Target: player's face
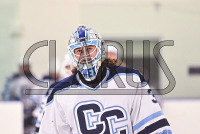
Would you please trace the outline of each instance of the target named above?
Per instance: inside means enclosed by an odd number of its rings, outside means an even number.
[[[76,59],[81,63],[85,64],[86,62],[86,58],[88,62],[88,63],[92,62],[92,61],[96,55],[97,54],[97,50],[95,45],[88,45],[90,46],[80,47],[75,49],[74,52]]]

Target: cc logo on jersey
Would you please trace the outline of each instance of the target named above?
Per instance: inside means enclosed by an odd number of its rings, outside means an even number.
[[[91,101],[86,101],[78,103],[74,108],[74,116],[76,124],[79,134],[128,134],[128,128],[127,117],[127,113],[125,109],[119,106],[115,106],[104,108],[102,104],[99,102],[95,100],[89,100]]]

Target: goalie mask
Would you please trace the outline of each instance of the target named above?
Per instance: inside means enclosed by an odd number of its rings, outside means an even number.
[[[92,29],[84,26],[80,26],[71,34],[68,46],[68,49],[71,56],[72,57],[74,66],[77,67],[77,68],[86,80],[89,81],[94,80],[96,77],[96,75],[101,64],[101,62],[104,58],[101,57],[105,57],[103,43],[103,41],[99,34]]]

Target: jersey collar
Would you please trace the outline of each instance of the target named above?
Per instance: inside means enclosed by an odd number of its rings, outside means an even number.
[[[86,81],[80,72],[77,73],[76,76],[77,79],[82,86],[90,90],[95,90],[99,88],[107,79],[109,75],[109,68],[104,67],[100,67],[98,72],[97,75],[97,76],[94,80],[90,81]]]

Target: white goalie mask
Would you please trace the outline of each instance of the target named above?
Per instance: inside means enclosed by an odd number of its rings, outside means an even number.
[[[79,26],[71,35],[69,40],[68,49],[73,61],[73,65],[78,69],[83,76],[86,79],[84,80],[90,81],[95,79],[99,68],[101,64],[101,62],[105,57],[105,53],[103,44],[105,43],[103,41],[99,34],[92,29],[85,26]]]

